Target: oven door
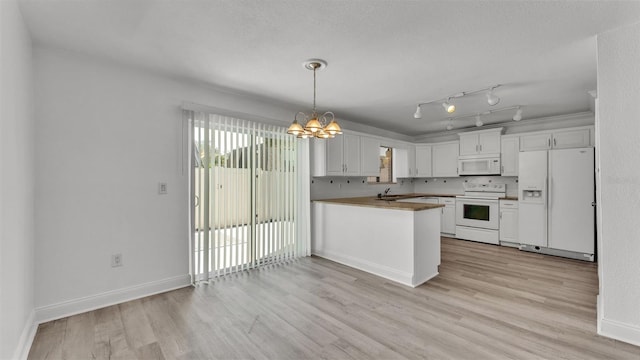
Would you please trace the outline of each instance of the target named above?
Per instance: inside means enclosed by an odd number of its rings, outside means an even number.
[[[497,199],[485,199],[461,197],[457,197],[456,206],[456,225],[498,230],[499,228],[499,203]]]

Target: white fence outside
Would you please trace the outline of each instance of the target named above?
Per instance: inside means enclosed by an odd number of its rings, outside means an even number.
[[[251,198],[252,186],[251,182],[252,172],[255,172],[256,180],[255,190],[256,194],[256,222],[261,223],[273,220],[281,221],[293,219],[293,207],[281,206],[273,206],[274,202],[287,201],[287,196],[292,196],[293,184],[288,188],[282,185],[291,177],[291,173],[276,171],[255,170],[242,168],[227,168],[218,166],[209,169],[210,180],[209,187],[210,195],[209,224],[210,228],[225,228],[250,224],[252,215],[252,203]],[[201,168],[195,168],[195,183],[196,207],[195,228],[202,231],[204,227],[203,195],[204,177],[206,169]]]

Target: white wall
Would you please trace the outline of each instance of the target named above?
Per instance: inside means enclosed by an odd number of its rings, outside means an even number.
[[[33,289],[34,268],[34,140],[32,52],[31,41],[16,2],[2,0],[0,4],[0,127],[0,359],[22,357],[30,344],[30,338],[33,334],[34,287]]]
[[[640,227],[637,220],[640,213],[639,187],[640,183],[640,169],[639,165],[640,149],[638,142],[640,131],[640,41],[640,24],[636,24],[598,35],[598,56],[599,144],[598,149],[601,161],[601,196],[602,226],[601,251],[599,255],[600,285],[599,323],[601,334],[640,345]]]
[[[185,101],[261,115],[273,119],[285,119],[282,124],[287,125],[295,111],[267,104],[234,94],[225,93],[194,83],[188,83],[158,74],[107,62],[64,51],[37,47],[35,51],[36,105],[37,128],[35,141],[37,145],[36,202],[36,218],[38,245],[36,251],[36,309],[39,320],[54,318],[157,291],[188,284],[188,190],[187,177],[182,171],[181,104]],[[115,253],[122,253],[124,266],[116,268],[110,267],[110,256]],[[159,181],[168,182],[168,195],[157,195]]]

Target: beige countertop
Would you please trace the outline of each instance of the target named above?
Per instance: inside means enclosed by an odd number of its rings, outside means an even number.
[[[315,202],[321,202],[345,205],[367,207],[371,207],[388,209],[412,211],[419,211],[444,207],[444,205],[438,204],[425,204],[421,203],[399,202],[393,201],[396,200],[418,197],[435,197],[443,195],[421,194],[417,194],[393,194],[394,200],[381,200],[374,196],[364,197],[343,198],[331,199],[324,199],[312,200]],[[451,197],[456,195],[447,195]]]

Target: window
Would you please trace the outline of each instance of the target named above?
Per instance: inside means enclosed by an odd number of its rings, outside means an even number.
[[[393,157],[393,148],[384,146],[380,146],[379,151],[380,168],[380,172],[378,176],[368,177],[368,183],[393,183],[392,161]]]

